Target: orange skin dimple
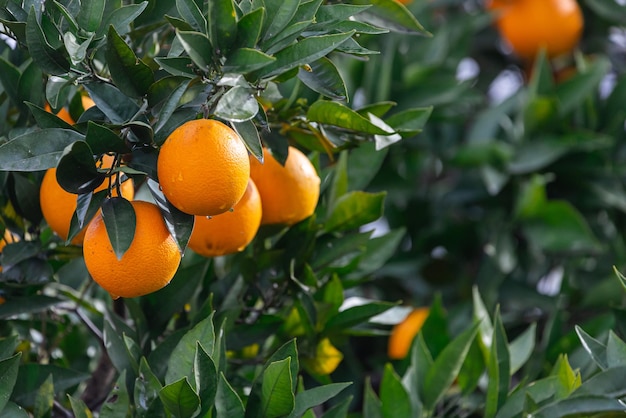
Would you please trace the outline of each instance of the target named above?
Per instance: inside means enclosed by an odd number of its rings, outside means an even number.
[[[193,251],[206,257],[220,256],[241,251],[253,240],[260,225],[262,213],[261,199],[253,181],[250,179],[245,194],[232,210],[209,218],[202,216],[196,216],[192,233],[189,240],[188,245]]]
[[[264,153],[264,163],[262,164],[251,155],[251,177],[254,181],[259,191],[261,198],[263,210],[262,224],[279,224],[292,225],[305,219],[314,213],[319,198],[321,181],[313,165],[306,156],[296,148],[289,146],[288,157],[284,167],[265,149]]]
[[[174,238],[170,235],[158,207],[152,203],[134,200],[131,204],[135,210],[136,220],[136,227],[133,241],[120,260],[117,259],[109,239],[101,211],[88,226],[84,240],[83,253],[87,269],[94,280],[114,298],[121,297],[137,297],[157,291],[167,285],[173,277],[181,260],[181,256]]]
[[[233,207],[242,197],[247,187],[250,170],[247,149],[237,133],[221,122],[214,120],[201,119],[187,122],[172,132],[161,148],[157,163],[158,178],[164,194],[173,205],[185,213],[202,216],[212,216],[225,212]]]
[[[547,56],[551,58],[571,52],[580,40],[584,24],[582,12],[576,0],[492,0],[487,3],[488,8],[496,13],[496,25],[502,37],[509,43],[516,55],[526,60],[532,60],[543,47],[546,51]]]

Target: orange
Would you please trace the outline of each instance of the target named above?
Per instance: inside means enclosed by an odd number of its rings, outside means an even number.
[[[233,207],[242,197],[247,187],[250,169],[247,150],[243,142],[236,132],[224,124],[216,120],[200,119],[184,123],[172,132],[161,147],[157,163],[157,172],[160,185],[165,196],[174,206],[185,213],[202,216],[212,216],[225,212]]]
[[[69,124],[73,125],[76,122],[72,118],[67,108],[64,107],[55,115]],[[81,95],[81,101],[84,111],[96,105],[90,97],[86,95]],[[50,106],[47,102],[44,107],[46,111],[50,112],[52,111]]]
[[[283,167],[266,149],[263,165],[254,157],[250,157],[251,165],[251,177],[255,183],[260,193],[263,209],[262,224],[281,224],[292,225],[310,216],[314,213],[320,195],[320,179],[313,165],[306,156],[296,148],[290,146],[288,150],[288,157]]]
[[[576,45],[580,39],[584,25],[582,12],[576,0],[492,0],[487,4],[489,8],[497,13],[496,24],[502,37],[509,43],[515,53],[520,57],[527,60],[533,59],[541,48],[545,48],[548,57],[553,57],[569,53]]]
[[[388,343],[388,356],[392,359],[403,359],[408,353],[415,337],[419,332],[428,316],[429,312],[429,308],[417,308],[410,312],[407,317],[393,328]]]
[[[66,191],[58,184],[56,177],[56,168],[51,168],[46,171],[40,189],[40,205],[45,220],[52,230],[64,240],[67,240],[70,227],[70,223],[77,206],[77,195]],[[132,180],[129,179],[121,184],[121,188],[122,196],[130,200],[134,199],[134,188]],[[85,232],[85,227],[83,230],[76,235],[72,241],[73,244],[78,245],[82,243]],[[113,157],[106,155],[103,158],[103,168],[109,168],[113,162]],[[106,180],[94,191],[100,191],[107,188],[110,181]],[[117,197],[117,190],[114,186],[112,190],[112,195]],[[114,174],[112,181],[114,184],[119,174]]]
[[[206,257],[220,256],[241,251],[253,240],[260,225],[262,213],[261,206],[261,200],[257,189],[253,181],[249,180],[245,193],[232,210],[212,217],[196,216],[192,233],[189,240],[188,245],[193,251]]]
[[[176,242],[167,229],[160,210],[155,204],[142,201],[134,201],[130,203],[135,210],[136,224],[134,238],[130,246],[119,261],[116,256],[109,239],[101,212],[95,217],[88,227],[85,236],[83,248],[83,253],[87,269],[93,279],[114,298],[121,297],[136,297],[157,291],[167,285],[175,274],[181,259],[181,255]]]

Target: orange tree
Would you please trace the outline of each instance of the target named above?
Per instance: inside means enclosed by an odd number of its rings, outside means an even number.
[[[623,294],[614,276],[593,284],[593,278],[624,262],[618,230],[623,201],[615,171],[622,155],[624,78],[596,47],[611,26],[623,25],[624,7],[611,0],[585,0],[585,28],[572,79],[559,85],[553,77],[564,61],[510,55],[505,38],[497,50],[496,13],[481,1],[309,0],[47,1],[41,2],[1,0],[0,109],[0,212],[3,229],[0,286],[0,414],[10,416],[281,417],[434,417],[601,416],[623,410],[625,360]],[[76,198],[63,238],[41,205],[45,171],[56,168],[53,184]],[[496,75],[529,73],[529,81],[503,103],[492,98]],[[598,85],[609,70],[618,79],[610,95],[598,95]],[[565,286],[549,294],[550,272],[561,272]],[[508,0],[501,5],[557,3],[540,0]],[[395,306],[399,299],[425,308]],[[574,182],[582,167],[586,182]],[[608,293],[615,307],[602,306]],[[479,66],[479,75],[460,69]],[[255,183],[258,199],[247,196]],[[379,220],[375,235],[370,223]]]
[[[394,304],[374,301],[345,309],[343,289],[355,286],[385,262],[399,242],[397,233],[373,239],[359,227],[381,217],[384,194],[351,190],[355,167],[350,163],[349,150],[369,142],[381,149],[420,131],[430,109],[416,109],[387,120],[377,107],[351,108],[341,72],[334,63],[338,55],[364,59],[374,52],[359,45],[359,36],[398,30],[412,35],[427,33],[403,5],[391,0],[347,4],[321,1],[234,0],[168,2],[105,0],[25,2],[1,1],[0,17],[3,38],[0,60],[2,138],[0,149],[2,228],[12,237],[2,249],[0,369],[0,412],[10,414],[91,416],[93,410],[103,416],[301,416],[345,390],[347,382],[335,383],[328,377],[342,360],[338,347],[356,327]],[[196,221],[200,244],[186,248]],[[345,395],[330,417],[344,410],[351,400]],[[255,196],[238,204],[247,189]],[[250,179],[250,158],[257,187]],[[249,199],[255,207],[244,211]],[[135,194],[124,191],[134,184]]]

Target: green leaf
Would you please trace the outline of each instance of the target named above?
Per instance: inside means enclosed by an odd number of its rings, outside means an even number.
[[[256,49],[250,48],[240,48],[233,51],[232,53],[228,55],[225,63],[222,68],[224,72],[231,72],[241,74],[246,74],[260,69],[276,61],[276,58]]]
[[[383,206],[386,192],[370,193],[359,191],[353,191],[344,195],[337,200],[326,221],[324,227],[325,231],[344,231],[351,230],[363,225],[374,221],[382,216],[383,212]]]
[[[179,40],[194,63],[203,71],[208,71],[212,66],[213,47],[208,37],[204,33],[189,31],[177,31],[176,33]],[[193,2],[193,0],[189,0],[188,1]]]
[[[177,381],[186,376],[193,376],[194,363],[196,352],[196,346],[198,342],[210,357],[214,350],[215,338],[215,334],[213,322],[213,314],[212,314],[201,321],[188,331],[184,335],[171,354],[165,379],[166,384]],[[191,383],[195,385],[195,379]]]
[[[130,247],[134,237],[135,232],[136,218],[134,209],[129,201],[121,197],[114,197],[106,200],[102,206],[102,216],[106,229],[109,240],[118,260],[121,260],[124,254]]]
[[[186,92],[191,83],[191,80],[180,80],[180,78],[174,77],[167,77],[169,78],[163,79],[151,86],[151,93],[154,93],[155,86],[157,86],[165,80],[172,81],[175,85],[175,87],[168,89],[169,93],[161,108],[158,121],[155,127],[155,131],[161,135],[163,129],[168,126],[170,122],[178,122],[177,120],[171,121],[170,119],[175,112],[180,103],[181,99]],[[163,143],[160,140],[156,142],[160,145]],[[163,137],[163,142],[166,140]]]
[[[200,399],[189,383],[188,379],[185,375],[178,380],[171,383],[162,388],[159,394],[160,399],[167,410],[177,418],[190,418],[194,416],[200,404]]]
[[[242,139],[248,150],[254,157],[261,162],[263,162],[263,152],[262,145],[258,131],[255,124],[249,120],[242,122],[232,122],[231,124],[233,128]]]
[[[557,376],[549,376],[549,377],[535,381],[525,387],[518,389],[510,395],[506,402],[501,408],[495,418],[511,418],[520,416],[524,409],[524,405],[528,397],[532,398],[537,403],[541,403],[553,397],[559,384]]]
[[[289,416],[288,418],[298,418],[303,416],[305,412],[316,406],[320,405],[333,398],[336,396],[346,388],[352,384],[350,383],[332,383],[302,391],[296,394],[295,401],[295,408]]]
[[[295,399],[292,386],[293,382],[291,377],[290,368],[291,357],[271,363],[264,371],[262,377],[262,417],[275,418],[290,414],[295,406]]]
[[[340,103],[321,100],[313,103],[307,112],[307,117],[310,121],[339,127],[369,134],[380,135],[389,135],[389,132],[378,126],[355,111]]]
[[[116,31],[112,25],[108,30],[106,56],[107,64],[113,80],[120,90],[125,94],[131,97],[139,97],[144,95],[154,81],[154,76],[152,71],[149,66],[136,56],[134,52]]]
[[[565,399],[576,389],[581,385],[581,377],[579,372],[572,369],[566,354],[560,354],[552,370],[551,374],[557,377],[559,382],[559,386],[557,386],[555,394],[555,399]]]
[[[0,318],[5,318],[19,314],[34,313],[40,312],[65,301],[64,299],[43,295],[31,295],[27,297],[14,297],[9,299],[4,303],[0,305]],[[27,263],[33,263],[35,259],[29,259]],[[3,253],[7,253],[7,247],[6,246]],[[3,265],[7,266],[4,262]]]
[[[0,360],[3,360],[13,356],[16,349],[19,343],[18,335],[14,334],[0,339]],[[0,410],[1,412],[1,407]]]
[[[494,333],[493,327],[489,313],[484,304],[477,286],[473,286],[472,290],[473,304],[473,317],[476,322],[479,323],[479,339],[485,358],[488,358],[490,352],[492,340]]]
[[[0,413],[4,409],[7,404],[12,393],[18,377],[18,369],[22,353],[19,352],[11,357],[0,360]]]
[[[83,135],[75,131],[64,129],[53,128],[51,129],[44,129],[27,133],[17,137],[10,141],[0,146],[0,170],[5,171],[39,171],[48,169],[56,166],[66,147],[77,141],[84,139]],[[41,138],[46,138],[46,141],[41,141]]]
[[[80,28],[89,32],[95,32],[100,26],[102,20],[105,7],[105,0],[90,0],[81,2],[81,6],[78,14],[76,18]]]
[[[607,364],[609,368],[620,366],[626,366],[626,343],[621,339],[610,329],[607,344],[606,354],[607,358]]]
[[[510,371],[511,375],[517,372],[530,358],[534,351],[535,345],[536,324],[534,323],[509,344],[510,360]]]
[[[582,396],[580,397],[573,397],[565,399],[546,405],[535,412],[532,416],[535,418],[559,418],[569,416],[576,414],[580,416],[588,416],[603,412],[624,412],[624,404],[618,400],[603,396]]]
[[[591,230],[587,222],[580,212],[570,202],[552,200],[539,207],[532,217],[525,220],[523,224],[524,231],[530,241],[535,245],[547,251],[561,252],[572,251],[594,252],[601,250],[601,244]]]
[[[101,185],[105,179],[105,174],[98,172],[93,159],[93,153],[88,144],[84,141],[77,141],[67,146],[57,165],[56,179],[60,186],[65,190],[71,193],[78,194],[82,194],[91,192]]]
[[[130,401],[126,385],[126,369],[120,373],[120,374],[111,392],[102,406],[100,411],[99,418],[111,418],[128,417],[130,410]]]
[[[559,102],[559,113],[563,116],[581,107],[585,99],[595,94],[601,81],[609,71],[611,67],[609,60],[603,57],[599,57],[592,61],[586,71],[580,73],[556,86],[556,91]]]
[[[328,35],[314,36],[306,38],[280,51],[275,54],[276,61],[255,73],[258,77],[267,79],[284,73],[291,69],[301,65],[310,63],[326,55],[335,49],[343,42],[352,36],[355,32],[351,32]]]
[[[411,396],[410,397],[415,415],[420,417],[423,407],[423,400],[420,394],[423,392],[423,385],[428,372],[434,363],[430,352],[424,340],[423,334],[420,331],[415,338],[411,347],[410,356],[410,364],[402,380],[403,385]]]
[[[10,62],[3,57],[0,56],[0,82],[5,92],[16,106],[20,106],[23,101],[18,91],[19,81],[21,74],[20,70]]]
[[[400,378],[394,370],[392,365],[388,363],[385,366],[380,389],[380,398],[382,406],[382,414],[384,418],[409,417],[415,415],[412,409],[411,401],[409,395],[402,384]]]
[[[371,383],[370,377],[366,376],[364,391],[363,412],[363,418],[383,418],[382,410],[382,406],[381,402],[372,388]]]
[[[197,4],[194,0],[176,0],[176,8],[183,19],[188,23],[195,29],[205,34],[207,30],[207,22]]]
[[[222,55],[234,44],[237,34],[237,24],[235,6],[232,0],[213,0],[208,2],[208,33],[211,44],[220,50]]]
[[[341,402],[336,404],[326,411],[322,416],[322,418],[348,418],[348,412],[353,400],[353,396],[348,396]]]
[[[160,209],[169,232],[176,241],[182,255],[186,247],[194,225],[194,216],[181,211],[167,201],[157,182],[148,178],[147,184],[156,204]]]
[[[623,383],[623,377],[626,370],[626,366],[617,366],[601,371],[580,384],[580,377],[578,377],[578,382],[579,386],[571,396],[601,395],[613,398],[623,398],[626,394],[626,387]]]
[[[104,344],[108,355],[117,371],[121,373],[124,372],[135,370],[134,360],[130,354],[123,339],[123,332],[114,328],[110,321],[104,321],[103,334]]]
[[[334,64],[330,59],[323,57],[313,62],[309,63],[309,68],[300,68],[298,72],[298,78],[308,87],[314,91],[335,100],[346,100],[347,96],[347,92],[344,80]]]
[[[487,374],[489,379],[488,383],[485,410],[485,418],[495,417],[498,410],[506,400],[509,391],[510,381],[510,354],[508,348],[508,343],[498,307],[496,311],[494,322],[493,335],[490,353],[487,363]]]
[[[92,418],[92,413],[86,405],[81,399],[75,398],[68,394],[67,395],[68,399],[73,413],[74,413],[75,418]]]
[[[342,330],[352,327],[367,321],[372,317],[386,311],[396,305],[395,303],[387,302],[377,302],[366,303],[362,305],[354,306],[339,312],[338,314],[330,318],[325,325],[325,331]]]
[[[200,399],[201,408],[199,416],[204,416],[207,414],[214,404],[217,390],[218,378],[216,366],[213,360],[202,347],[199,341],[197,342],[193,368],[194,369],[195,387],[198,392]]]
[[[35,400],[34,411],[34,417],[51,417],[52,410],[54,402],[54,393],[55,395],[53,380],[51,375],[49,375],[37,391],[37,395]]]
[[[95,103],[98,109],[100,109],[111,122],[115,124],[123,124],[134,118],[139,110],[139,106],[127,96],[120,91],[117,87],[107,83],[97,82],[83,85]]]
[[[589,354],[594,361],[600,368],[604,370],[608,368],[606,346],[586,333],[582,328],[576,325],[575,330],[580,340],[583,347]]]
[[[424,405],[427,410],[432,410],[456,378],[471,344],[477,334],[479,324],[476,324],[456,337],[439,355],[428,371],[422,389],[422,394]]]
[[[29,102],[24,102],[29,108],[38,126],[43,129],[49,128],[53,128],[72,129],[72,125],[71,125],[57,116],[53,113],[49,112],[42,108]]]
[[[259,39],[265,15],[265,8],[258,8],[246,14],[237,22],[237,45],[241,48],[248,48],[252,49],[255,48]]]
[[[243,403],[236,392],[226,379],[223,372],[220,372],[215,400],[215,408],[216,418],[244,418],[245,413]]]
[[[357,15],[356,18],[363,21],[379,27],[385,28],[394,32],[414,34],[430,35],[417,20],[413,14],[401,3],[393,0],[355,0],[353,4],[372,4],[372,7]]]
[[[161,383],[150,368],[145,357],[140,357],[139,366],[137,377],[135,381],[134,394],[135,409],[141,414],[149,411],[155,400],[159,399],[159,393],[162,388]],[[145,413],[146,418],[150,417]]]
[[[35,398],[38,390],[49,375],[52,375],[56,392],[63,392],[74,386],[83,382],[89,378],[89,374],[84,373],[54,365],[47,365],[32,363],[20,365],[13,393],[13,400],[17,403],[23,406],[28,407],[34,406]],[[20,358],[12,357],[17,363]],[[1,389],[7,386],[1,385]]]
[[[121,137],[110,129],[100,124],[90,121],[89,120],[87,128],[85,139],[90,148],[93,155],[97,155],[108,152],[128,153],[130,151]]]
[[[37,19],[37,15],[33,6],[31,8],[28,15],[26,27],[26,40],[30,55],[37,65],[44,71],[53,75],[60,75],[68,73],[70,69],[70,63],[64,50],[58,50],[54,48],[48,42],[41,26]]]
[[[249,88],[241,86],[236,86],[227,91],[220,99],[215,110],[215,115],[226,120],[236,122],[244,122],[250,120],[255,117],[259,110],[259,104]]]
[[[385,120],[386,123],[397,132],[404,136],[405,135],[415,135],[421,131],[432,114],[433,108],[432,106],[428,107],[408,109],[394,114]]]

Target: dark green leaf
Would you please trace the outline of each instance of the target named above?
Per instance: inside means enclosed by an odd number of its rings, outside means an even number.
[[[216,366],[213,360],[202,347],[199,341],[198,343],[197,341],[193,367],[195,382],[195,387],[200,398],[201,408],[199,416],[205,416],[214,405],[217,390],[218,378]]]
[[[54,402],[54,393],[55,395],[53,380],[52,375],[49,375],[37,391],[37,395],[35,400],[34,411],[34,417],[47,417],[45,418],[51,417],[52,410]]]
[[[325,402],[336,396],[347,387],[351,385],[351,383],[332,383],[302,391],[296,394],[295,401],[295,408],[289,416],[288,418],[299,418],[312,408]]]
[[[300,4],[300,0],[287,0],[283,1],[271,0],[265,0],[264,3],[266,8],[267,16],[272,17],[265,22],[264,23],[264,29],[263,40],[268,40],[277,36],[290,22],[296,13]]]
[[[57,181],[62,188],[70,193],[79,194],[89,193],[102,184],[106,177],[104,173],[98,172],[93,159],[93,153],[88,144],[84,141],[77,141],[66,147],[57,165],[56,177]]]
[[[108,29],[109,25],[112,25],[117,33],[121,35],[127,34],[130,30],[130,25],[134,22],[137,17],[141,15],[148,5],[150,1],[144,1],[140,3],[124,5],[111,11],[110,13],[105,13],[104,18],[104,23],[98,31],[99,35],[103,35]]]
[[[140,59],[135,54],[132,50],[115,30],[113,26],[111,26],[108,33],[106,54],[107,64],[113,80],[120,90],[125,94],[131,97],[136,97],[143,96],[154,81],[154,76],[151,69]]]
[[[18,369],[22,352],[19,352],[11,357],[0,360],[0,413],[4,409],[12,393],[18,377]]]
[[[365,381],[364,395],[363,408],[363,418],[383,418],[382,411],[382,406],[381,402],[372,388],[371,385],[370,377],[368,376]]]
[[[530,358],[535,348],[536,323],[533,323],[521,334],[509,344],[510,360],[510,371],[511,375],[517,372]]]
[[[125,95],[116,87],[107,83],[95,82],[83,85],[95,103],[98,109],[100,109],[110,120],[113,124],[122,124],[134,118],[139,110],[139,106],[135,102]]]
[[[262,146],[258,131],[256,127],[252,121],[246,121],[244,122],[232,122],[232,127],[242,139],[248,150],[254,157],[261,162],[263,162],[263,153]]]
[[[184,335],[176,346],[170,357],[167,372],[165,378],[165,382],[169,384],[187,376],[193,376],[194,362],[196,351],[196,345],[200,344],[207,354],[211,356],[214,350],[215,338],[215,333],[213,323],[213,314],[204,319],[188,331]],[[191,384],[195,384],[195,379]]]
[[[603,396],[581,396],[579,397],[573,397],[565,399],[546,405],[535,412],[532,416],[535,418],[559,418],[569,416],[576,414],[580,416],[590,416],[602,412],[624,412],[624,404],[618,400]]]
[[[17,137],[11,141],[0,145],[0,170],[5,171],[39,171],[48,169],[56,166],[66,147],[77,141],[84,139],[83,135],[73,130],[53,128],[51,129],[44,129],[27,133]],[[41,141],[41,138],[46,138],[46,141]]]
[[[432,114],[433,106],[429,107],[409,109],[396,113],[385,120],[385,122],[397,132],[401,134],[415,134],[421,132],[421,131]]]
[[[94,155],[97,155],[108,152],[126,153],[130,151],[121,137],[117,134],[108,128],[100,124],[90,121],[88,121],[87,130],[85,140],[91,149]]]
[[[344,231],[351,230],[368,223],[377,220],[383,213],[383,205],[386,194],[385,192],[374,193],[370,193],[358,191],[353,191],[344,195],[337,200],[326,221],[324,227],[326,231]]]
[[[66,241],[69,244],[78,233],[85,228],[86,224],[93,219],[100,209],[106,198],[107,198],[108,190],[102,190],[96,193],[92,193],[90,192],[77,196],[77,205],[75,213],[70,222],[70,227]]]
[[[262,397],[261,416],[269,418],[275,418],[290,414],[295,406],[295,399],[292,386],[293,386],[290,370],[291,356],[284,359],[270,363],[264,371],[262,377]]]
[[[208,2],[208,34],[212,45],[219,49],[222,55],[234,44],[237,34],[237,22],[236,18],[235,5],[232,0],[213,0]]]
[[[432,366],[428,371],[422,389],[422,393],[424,405],[427,410],[431,410],[441,398],[453,382],[456,377],[469,350],[470,346],[476,335],[478,330],[478,324],[476,324],[456,337],[439,355]]]
[[[18,90],[20,76],[21,76],[20,70],[10,62],[3,57],[0,57],[0,82],[6,93],[16,106],[20,106],[24,99],[20,97]]]
[[[589,64],[589,68],[584,72],[580,73],[558,85],[556,91],[559,102],[559,110],[561,115],[567,115],[575,109],[579,109],[584,100],[596,93],[600,82],[610,69],[610,62],[605,58],[598,57]]]
[[[208,37],[204,34],[199,32],[177,31],[177,37],[192,60],[202,71],[207,71],[212,65],[213,47]],[[189,1],[193,3],[193,0],[187,0]]]
[[[343,42],[354,34],[353,31],[348,33],[343,33],[330,35],[314,36],[306,38],[301,41],[286,48],[275,54],[276,61],[260,70],[256,74],[261,78],[270,78],[284,73],[291,69],[314,61],[326,55],[335,49]]]
[[[78,14],[76,18],[80,28],[89,32],[95,32],[100,26],[102,20],[105,7],[105,0],[90,0],[81,2],[81,6]]]
[[[162,388],[159,394],[161,400],[168,411],[178,418],[192,418],[200,405],[200,399],[191,386],[186,376],[176,381],[169,384]]]
[[[506,399],[508,394],[510,381],[510,354],[508,348],[508,343],[500,315],[499,309],[497,308],[494,321],[494,332],[492,340],[491,348],[487,363],[487,374],[489,379],[488,383],[485,413],[485,417],[494,417]]]
[[[129,201],[121,197],[114,197],[105,201],[102,207],[102,215],[109,240],[118,260],[121,260],[124,254],[130,246],[133,240],[135,232],[136,218],[134,209]]]
[[[337,102],[325,101],[316,101],[309,109],[307,113],[307,118],[311,121],[340,127],[360,132],[378,135],[389,135],[389,133],[358,113],[342,104]]]
[[[618,366],[609,368],[598,373],[591,377],[580,385],[572,395],[573,396],[601,395],[613,398],[623,398],[626,394],[626,387],[623,383],[623,377],[626,370],[626,366]]]
[[[177,82],[175,87],[170,91],[161,108],[158,122],[155,127],[155,131],[160,133],[160,132],[167,124],[179,105],[181,99],[187,90],[192,80],[181,80],[176,77],[170,77],[172,78],[163,79],[156,83],[151,88],[151,93],[155,95],[154,87],[166,80],[171,80]]]
[[[346,100],[347,93],[344,81],[341,75],[331,60],[324,57],[309,64],[309,68],[305,69],[301,67],[298,73],[298,77],[303,83],[316,92],[335,100]]]
[[[380,398],[382,406],[382,414],[384,418],[409,417],[415,415],[412,409],[411,401],[409,395],[402,384],[400,378],[394,370],[392,365],[388,363],[385,366],[380,389]]]
[[[159,399],[159,393],[162,388],[161,383],[151,370],[145,358],[141,357],[139,364],[139,372],[135,381],[134,394],[134,400],[136,409],[140,414],[149,411],[155,400]],[[144,417],[149,418],[149,415],[145,414]]]
[[[194,0],[176,0],[176,8],[183,19],[188,23],[193,26],[193,28],[205,34],[207,30],[207,22],[197,4]]]
[[[120,374],[113,389],[102,406],[99,415],[100,418],[115,418],[128,416],[130,409],[130,401],[126,385],[126,370],[120,372]]]
[[[251,48],[240,48],[235,50],[227,56],[227,59],[223,67],[223,71],[228,72],[232,72],[242,74],[246,74],[253,71],[258,70],[274,62],[276,58],[266,54],[264,52]]]
[[[553,397],[559,384],[557,376],[550,376],[546,378],[538,380],[527,386],[519,389],[509,396],[509,397],[496,416],[496,418],[508,418],[519,417],[523,410],[526,399],[530,396],[537,403],[541,403]]]
[[[349,408],[353,400],[353,396],[349,396],[339,403],[334,405],[323,414],[321,418],[347,418],[348,414]]]
[[[241,48],[253,48],[256,46],[259,39],[265,15],[265,8],[258,8],[244,15],[237,23],[237,40],[236,44]]]
[[[63,120],[51,112],[49,112],[42,108],[32,103],[26,102],[26,104],[29,108],[35,119],[38,126],[43,129],[53,128],[72,129],[72,125]]]
[[[108,356],[119,373],[134,371],[137,367],[127,348],[123,338],[123,331],[115,328],[113,326],[109,321],[105,321],[103,329],[103,337]]]
[[[325,325],[325,329],[328,331],[334,331],[346,329],[368,321],[372,317],[386,311],[396,305],[395,303],[387,302],[371,302],[366,304],[351,307],[339,312],[338,314],[330,318]]]
[[[56,392],[63,392],[74,386],[86,381],[91,375],[84,373],[54,365],[47,365],[32,363],[20,365],[17,380],[15,384],[13,395],[13,400],[20,405],[28,407],[34,405],[35,397],[38,390],[49,375],[52,375]]]
[[[361,20],[379,27],[386,28],[393,32],[428,35],[428,34],[412,13],[401,3],[393,0],[355,0],[354,4],[370,4],[373,6],[356,16],[357,20]]]
[[[43,311],[53,306],[61,303],[65,301],[64,299],[43,295],[32,295],[27,297],[15,297],[10,298],[4,303],[0,305],[0,318],[5,318],[20,314],[35,313]],[[35,259],[29,259],[24,262],[34,265]],[[5,247],[5,252],[8,247]]]
[[[16,349],[19,343],[18,337],[17,333],[0,339],[0,361],[10,357],[14,355]],[[1,412],[1,406],[0,409]]]
[[[70,69],[70,63],[64,50],[58,50],[52,47],[48,42],[41,26],[37,19],[37,15],[33,6],[31,8],[28,15],[26,30],[26,39],[30,55],[37,65],[45,72],[55,75],[60,75],[68,73]]]
[[[259,105],[251,90],[247,87],[237,86],[230,89],[227,93],[222,96],[217,104],[215,111],[215,115],[226,120],[236,122],[244,122],[252,119],[258,113]]]
[[[223,372],[220,373],[215,400],[215,408],[216,418],[244,418],[244,407],[242,402],[238,395],[226,379]]]
[[[162,69],[175,76],[180,76],[188,78],[194,78],[197,76],[194,72],[192,64],[192,60],[187,56],[180,57],[158,57],[154,60],[162,67]]]

